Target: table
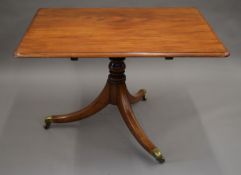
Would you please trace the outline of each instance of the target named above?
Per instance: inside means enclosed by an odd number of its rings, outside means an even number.
[[[119,110],[124,121],[133,135],[143,148],[161,163],[165,161],[164,157],[159,149],[147,136],[136,119],[132,109],[131,104],[136,103],[142,100],[146,100],[146,90],[142,89],[133,95],[128,90],[125,82],[126,78],[125,73],[125,65],[124,61],[126,57],[130,57],[138,61],[137,57],[144,57],[147,59],[151,57],[163,57],[169,60],[175,57],[225,57],[229,56],[229,52],[223,45],[201,14],[198,9],[194,8],[43,8],[38,10],[15,53],[16,57],[21,58],[71,58],[74,62],[80,58],[92,58],[99,59],[103,57],[110,59],[109,68],[109,75],[105,86],[98,97],[90,104],[78,111],[67,114],[55,115],[48,116],[45,120],[45,129],[48,129],[52,123],[63,123],[81,120],[91,116],[105,107],[109,104],[116,105]]]

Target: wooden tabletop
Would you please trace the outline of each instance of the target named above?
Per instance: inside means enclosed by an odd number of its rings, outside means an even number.
[[[224,57],[230,54],[217,37],[199,11],[194,8],[49,8],[47,9],[39,9],[33,19],[31,24],[19,45],[15,53],[16,57],[64,58],[75,57],[186,57]]]

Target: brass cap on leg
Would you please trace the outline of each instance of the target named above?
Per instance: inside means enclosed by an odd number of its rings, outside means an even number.
[[[152,150],[152,154],[156,160],[160,163],[164,163],[165,161],[165,159],[161,153],[159,149],[160,148],[155,148]]]
[[[44,121],[45,123],[44,127],[45,129],[49,129],[50,126],[52,122],[52,116],[47,116],[49,117],[46,117]]]
[[[144,95],[142,99],[144,100],[142,101],[146,101],[147,100],[146,97],[146,93],[147,93],[146,89],[141,89],[144,93]]]

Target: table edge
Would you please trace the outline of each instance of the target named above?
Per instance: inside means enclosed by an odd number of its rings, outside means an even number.
[[[223,52],[219,52],[205,53],[206,52],[198,53],[171,53],[151,52],[120,52],[116,53],[110,52],[111,53],[103,52],[95,52],[86,53],[88,52],[72,53],[43,53],[27,54],[23,54],[16,52],[15,55],[16,58],[68,58],[72,57],[85,58],[89,58],[108,57],[226,57],[230,56],[230,53],[227,51]]]

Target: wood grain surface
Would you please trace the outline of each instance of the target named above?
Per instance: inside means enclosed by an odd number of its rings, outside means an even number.
[[[53,58],[88,57],[225,57],[230,54],[217,37],[198,10],[194,8],[49,8],[47,9],[39,9],[36,14],[23,38],[20,43],[15,53],[16,57],[22,57],[26,58],[30,57]]]

